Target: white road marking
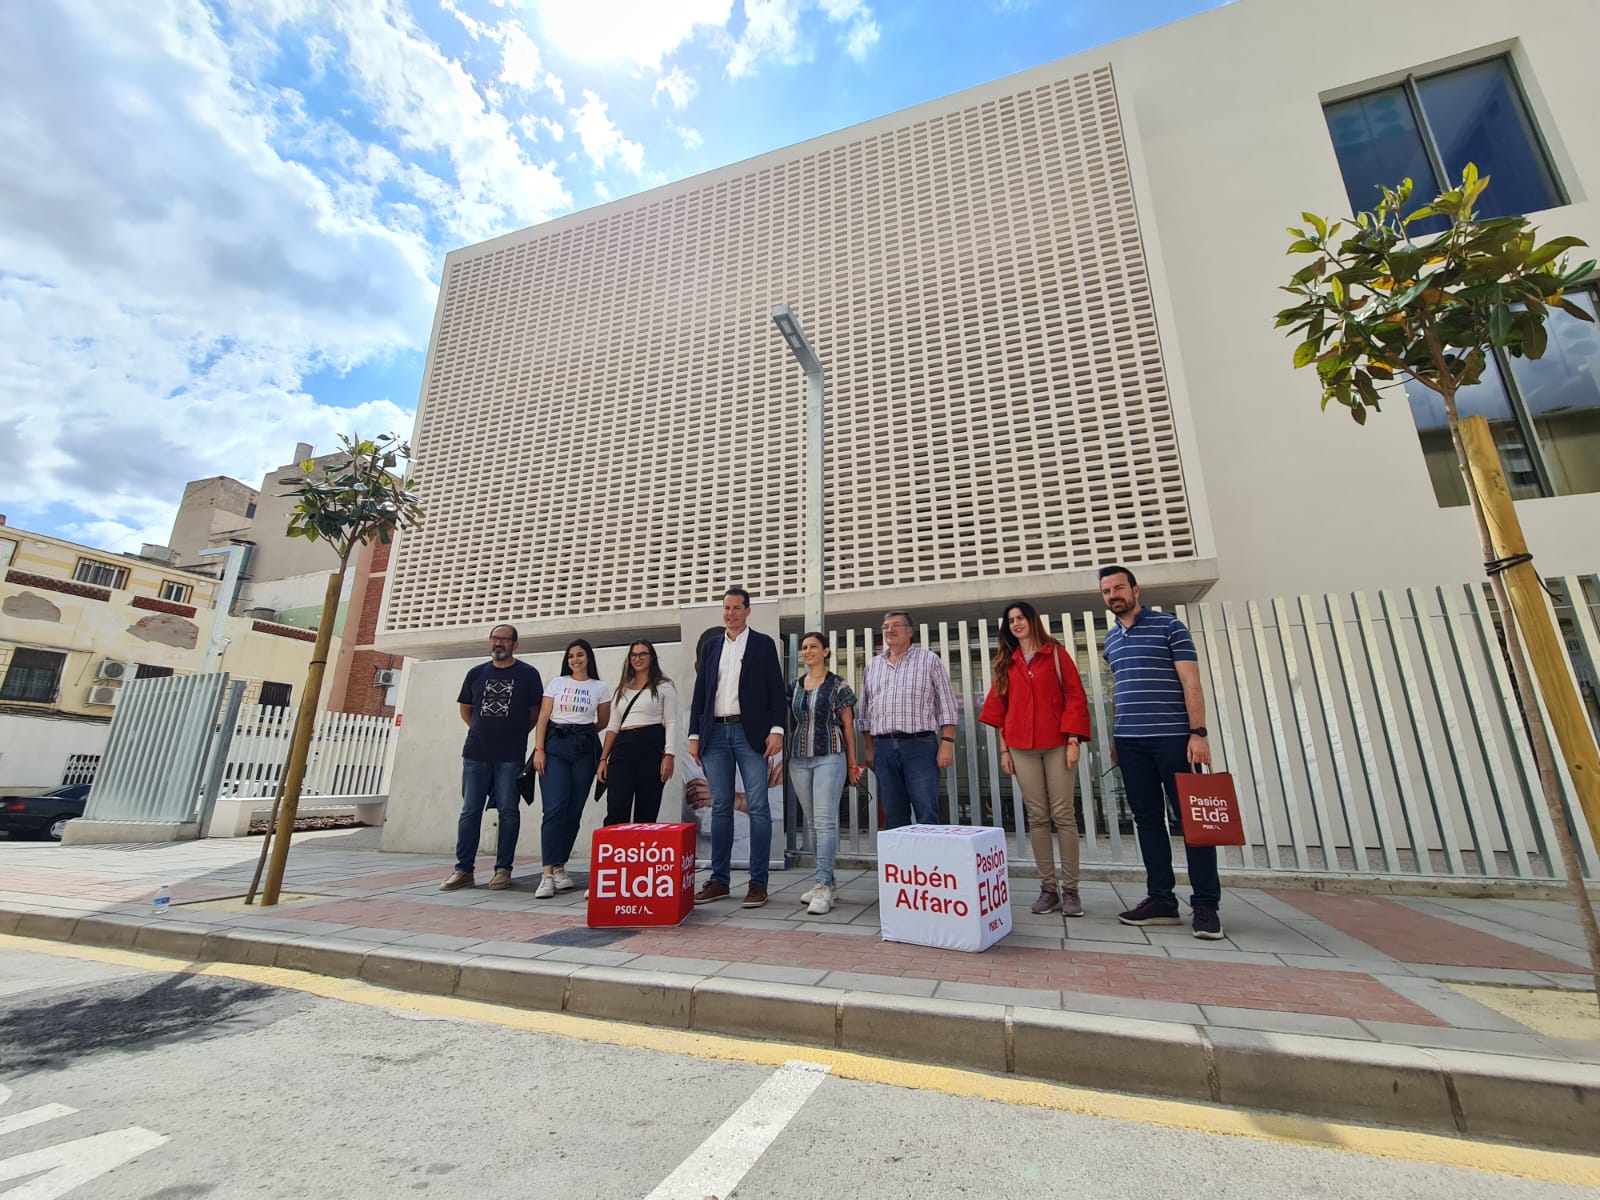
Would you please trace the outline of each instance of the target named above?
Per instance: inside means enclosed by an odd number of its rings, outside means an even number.
[[[738,1110],[647,1196],[644,1200],[705,1200],[706,1196],[727,1200],[742,1179],[831,1072],[831,1067],[801,1060],[790,1060],[764,1082]]]
[[[137,1126],[126,1128],[43,1148],[0,1160],[0,1182],[48,1172],[43,1176],[4,1193],[5,1200],[54,1200],[144,1152],[166,1143],[169,1138]]]
[[[0,1136],[77,1112],[75,1108],[59,1104],[45,1104],[5,1118],[0,1118]],[[0,1103],[6,1098],[4,1090],[0,1088]]]

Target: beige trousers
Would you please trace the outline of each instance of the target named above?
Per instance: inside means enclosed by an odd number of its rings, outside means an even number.
[[[1066,746],[1045,750],[1010,749],[1015,776],[1022,791],[1030,841],[1043,890],[1077,892],[1080,872],[1080,842],[1074,812],[1074,777],[1067,765]],[[1058,890],[1054,846],[1052,840],[1052,824],[1059,839],[1061,862],[1061,884]]]

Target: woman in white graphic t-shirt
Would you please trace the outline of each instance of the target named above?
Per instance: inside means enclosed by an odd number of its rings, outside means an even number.
[[[597,678],[594,652],[587,640],[577,639],[567,647],[560,676],[547,685],[534,735],[533,766],[540,776],[543,817],[541,828],[542,876],[534,897],[547,898],[575,887],[565,868],[577,837],[585,802],[594,781],[600,755],[599,729],[609,721],[611,689]]]

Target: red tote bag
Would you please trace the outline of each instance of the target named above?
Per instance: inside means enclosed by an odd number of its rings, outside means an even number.
[[[1180,773],[1175,776],[1185,843],[1194,846],[1243,846],[1246,842],[1233,778],[1228,772],[1211,773]]]

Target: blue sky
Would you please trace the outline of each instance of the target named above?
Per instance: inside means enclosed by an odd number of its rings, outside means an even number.
[[[186,480],[225,473],[255,484],[304,440],[327,450],[340,432],[410,432],[443,256],[448,250],[803,140],[1213,8],[1219,0],[980,0],[971,3],[834,0],[33,0],[0,5],[0,38],[9,50],[0,93],[0,477],[0,509],[14,525],[119,551],[166,540]]]

